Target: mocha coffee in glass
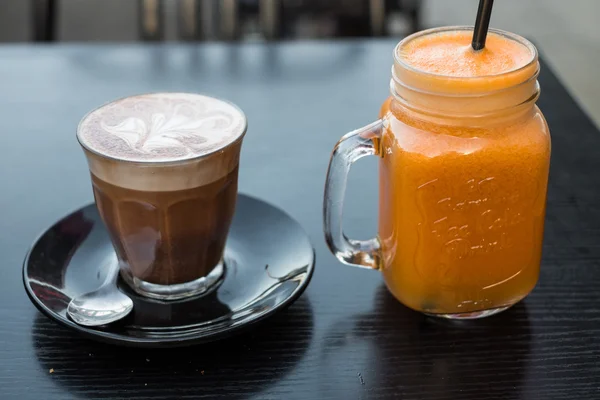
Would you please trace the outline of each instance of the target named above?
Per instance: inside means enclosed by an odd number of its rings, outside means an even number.
[[[89,113],[80,123],[77,135],[88,160],[96,204],[109,233],[120,264],[122,277],[138,294],[161,299],[178,299],[203,293],[218,282],[224,273],[223,254],[226,240],[236,203],[239,156],[243,137],[246,130],[246,118],[242,111],[230,103],[202,95],[182,93],[157,93],[124,98],[105,105]]]

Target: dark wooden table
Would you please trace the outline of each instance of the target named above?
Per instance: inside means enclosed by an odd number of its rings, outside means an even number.
[[[133,399],[199,398],[348,399],[600,399],[600,134],[546,65],[540,78],[543,91],[539,103],[552,127],[553,151],[543,263],[540,282],[530,297],[507,312],[483,321],[455,324],[428,318],[402,307],[386,292],[379,273],[342,266],[328,251],[323,240],[321,217],[322,191],[330,151],[341,134],[374,120],[387,93],[393,41],[359,41],[260,45],[145,46],[141,45],[97,46],[0,47],[0,333],[0,399],[124,398]],[[232,100],[246,111],[251,125],[243,149],[240,190],[268,200],[286,210],[306,227],[317,252],[317,269],[311,285],[298,302],[257,329],[221,343],[176,350],[150,351],[112,347],[86,340],[45,318],[30,304],[21,284],[21,262],[34,237],[63,215],[93,200],[86,165],[74,135],[77,122],[88,110],[108,100],[130,94],[163,90],[204,92]],[[376,230],[376,159],[369,159],[352,168],[345,226],[352,237],[370,238]]]

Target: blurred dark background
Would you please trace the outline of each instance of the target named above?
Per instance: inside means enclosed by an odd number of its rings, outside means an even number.
[[[271,40],[306,38],[374,36],[397,35],[418,30],[422,5],[421,0],[0,0],[0,26],[0,34],[4,40],[68,41],[97,40]]]
[[[401,37],[420,29],[445,25],[472,24],[479,0],[0,0],[0,42],[18,42],[37,43],[41,42],[224,41],[268,41],[310,39],[372,37]],[[491,26],[521,34],[534,42],[568,88],[596,123],[600,125],[600,27],[597,21],[600,14],[600,0],[502,0],[495,3]]]

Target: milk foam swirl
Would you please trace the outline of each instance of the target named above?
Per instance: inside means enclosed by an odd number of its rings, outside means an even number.
[[[200,95],[180,93],[159,93],[125,98],[108,104],[88,114],[79,125],[78,134],[81,142],[92,150],[105,155],[132,161],[167,161],[188,159],[207,153],[227,145],[244,133],[246,122],[244,114],[234,106],[224,101]]]

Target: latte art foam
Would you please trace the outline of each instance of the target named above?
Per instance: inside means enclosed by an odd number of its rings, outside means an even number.
[[[93,111],[85,117],[79,125],[78,136],[82,144],[91,150],[106,156],[129,161],[147,162],[158,161],[175,161],[193,158],[215,151],[232,142],[244,133],[246,126],[245,116],[240,110],[231,104],[221,100],[201,95],[182,93],[159,93],[129,97],[107,104]]]

